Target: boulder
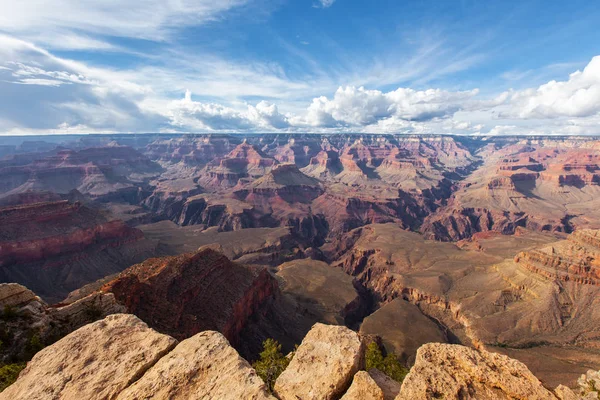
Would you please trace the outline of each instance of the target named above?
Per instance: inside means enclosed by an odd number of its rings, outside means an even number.
[[[569,388],[563,385],[559,385],[554,391],[556,396],[561,400],[580,400],[580,396],[578,396]],[[596,398],[597,400],[597,395]]]
[[[275,399],[267,393],[265,384],[252,368],[231,346],[222,334],[212,331],[205,331],[183,341],[172,351],[160,360],[145,373],[143,377],[125,390],[116,398],[120,400],[179,399],[209,399],[232,400],[242,399],[253,400]]]
[[[415,364],[403,382],[400,393],[395,400],[430,399],[475,399],[482,400],[489,399],[500,400],[504,399],[555,400],[556,398],[551,392],[544,388],[541,382],[520,362],[503,355],[473,349],[458,345],[431,343],[423,346],[418,350]]]
[[[364,371],[360,371],[355,375],[350,387],[341,400],[384,400],[384,395],[382,390],[368,373]]]
[[[380,370],[374,368],[367,371],[371,377],[377,384],[383,392],[384,400],[394,400],[399,393],[401,388],[401,384],[388,376]]]
[[[87,325],[68,335],[54,344],[37,353],[20,375],[18,380],[0,394],[0,400],[28,399],[32,400],[39,399],[112,399],[126,387],[141,376],[177,343],[175,339],[165,335],[157,333],[136,317],[132,315],[114,314],[100,321]]]
[[[295,400],[299,398],[303,400],[326,400],[339,398],[349,386],[355,373],[361,368],[363,361],[363,346],[357,333],[343,326],[333,326],[316,323],[301,343],[288,367],[277,379],[274,390],[276,395],[282,400]]]
[[[33,302],[37,302],[42,303],[41,299],[34,294],[31,290],[17,283],[2,283],[0,286],[0,308],[3,309],[7,307],[21,307]]]

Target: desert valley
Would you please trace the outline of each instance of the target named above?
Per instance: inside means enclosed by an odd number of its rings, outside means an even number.
[[[103,398],[143,398],[149,380],[191,339],[200,337],[251,362],[259,358],[265,339],[276,339],[285,355],[300,345],[290,365],[300,377],[304,342],[328,335],[323,326],[340,326],[347,330],[335,334],[350,347],[355,335],[377,341],[384,353],[393,354],[406,369],[413,367],[398,398],[418,392],[424,360],[449,355],[427,343],[455,344],[494,360],[501,354],[522,362],[527,379],[541,382],[532,398],[573,398],[554,388],[576,388],[582,374],[600,368],[600,138],[584,137],[314,134],[182,135],[126,134],[6,138],[0,148],[0,283],[0,305],[5,309],[0,324],[0,355],[4,363],[28,361],[35,352],[32,337],[44,350],[34,357],[19,379],[0,398],[43,398],[47,382],[48,348],[69,353],[65,340],[73,342],[83,329],[90,338],[105,335],[96,321],[105,318],[106,329],[118,338],[118,324],[155,334],[153,361]],[[287,369],[276,382],[274,394],[283,400],[298,392]],[[361,378],[354,372],[323,398],[338,399]],[[508,394],[507,386],[499,385],[498,398],[528,398],[528,394]],[[483,396],[484,384],[472,377],[475,392]],[[136,320],[119,320],[122,313],[135,315]],[[205,331],[219,332],[223,337],[209,337]],[[264,398],[247,394],[239,398]],[[422,398],[437,398],[430,392]]]

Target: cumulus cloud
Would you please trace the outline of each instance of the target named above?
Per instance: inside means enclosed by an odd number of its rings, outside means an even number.
[[[595,56],[583,70],[572,73],[567,81],[551,81],[535,89],[529,89],[512,93],[509,100],[511,108],[501,116],[528,119],[539,119],[565,117],[573,117],[582,118],[594,116],[600,113],[600,56]]]
[[[173,58],[170,64],[184,65],[181,69],[153,65],[136,69],[121,69],[90,66],[84,63],[59,57],[32,43],[0,34],[0,133],[55,132],[132,132],[181,131],[190,132],[213,131],[237,132],[256,131],[283,131],[403,133],[474,133],[501,135],[512,134],[600,134],[600,57],[596,57],[581,71],[575,72],[563,81],[551,81],[537,88],[480,96],[478,90],[457,91],[438,89],[416,90],[409,88],[399,88],[388,92],[350,85],[337,88],[308,81],[292,81],[280,66],[257,63],[253,65],[232,64],[211,57]],[[173,100],[173,93],[180,93],[188,85],[198,97],[193,98],[190,91],[182,98]]]
[[[187,130],[206,130],[215,131],[219,130],[240,131],[261,129],[272,130],[283,129],[290,126],[287,117],[280,113],[276,105],[263,101],[259,102],[256,106],[248,105],[246,110],[238,110],[218,104],[193,101],[191,92],[187,90],[184,99],[172,101],[169,107],[169,115],[172,125]]]
[[[368,90],[362,87],[358,88],[349,86],[344,88],[340,87],[336,92],[331,100],[325,97],[315,98],[309,107],[306,121],[309,126],[331,127],[338,126],[365,126],[375,124],[379,121],[393,117],[400,120],[411,121],[426,121],[438,118],[445,118],[451,116],[465,105],[471,98],[477,94],[478,90],[453,92],[436,89],[418,91],[408,88],[402,88],[386,93],[376,90]]]
[[[276,129],[284,129],[290,127],[290,123],[287,116],[280,113],[277,105],[265,101],[261,101],[255,106],[248,106],[248,118],[256,124],[257,126],[269,129],[275,128]]]

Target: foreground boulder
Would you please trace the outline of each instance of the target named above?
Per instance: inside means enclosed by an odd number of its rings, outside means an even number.
[[[368,373],[364,371],[360,371],[355,375],[350,387],[341,400],[384,400],[384,395],[382,390]]]
[[[505,399],[552,400],[556,398],[551,392],[544,388],[539,380],[520,362],[503,355],[473,349],[457,345],[431,343],[421,347],[418,351],[415,364],[403,382],[401,391],[396,400],[431,399],[443,398],[448,399],[493,399],[498,400]]]
[[[312,400],[326,400],[339,398],[349,386],[355,373],[361,368],[363,360],[363,348],[359,335],[346,327],[338,326],[330,326],[318,323],[308,333],[295,353],[294,357],[287,368],[278,378],[275,385],[275,394],[282,400]]]
[[[133,315],[115,314],[79,329],[38,353],[29,363],[16,382],[0,394],[0,400],[33,399],[112,399],[133,381],[140,377],[149,367],[175,346],[176,340],[166,335],[157,333]]]
[[[156,399],[210,399],[233,400],[241,399],[254,400],[275,399],[267,393],[265,384],[248,363],[229,344],[223,335],[217,332],[205,331],[181,342],[176,348],[145,373],[143,377],[125,390],[118,396],[117,400]]]

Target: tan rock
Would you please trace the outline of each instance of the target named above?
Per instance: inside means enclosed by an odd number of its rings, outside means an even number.
[[[112,399],[133,381],[138,378],[159,359],[176,345],[176,340],[168,336],[157,333],[133,315],[116,314],[81,328],[41,351],[31,360],[16,382],[0,394],[0,400],[28,399],[29,400]]]
[[[557,399],[551,392],[544,388],[539,380],[520,362],[503,355],[482,351],[477,351],[463,346],[434,343],[422,346],[418,351],[415,364],[403,382],[401,391],[396,400],[431,399],[441,398],[448,399],[473,399],[484,400],[489,399],[500,400],[504,399],[551,400]]]
[[[368,370],[368,372],[371,377],[377,384],[382,390],[384,395],[384,400],[394,400],[399,393],[401,388],[401,384],[391,378],[381,371],[375,368]]]
[[[35,302],[43,303],[41,299],[30,290],[22,285],[14,283],[2,283],[0,286],[0,308],[4,309],[6,307],[21,307],[26,305],[31,302],[37,301]]]
[[[561,400],[580,400],[580,396],[578,396],[569,388],[563,385],[559,385],[554,391],[556,396]]]
[[[581,375],[577,382],[579,387],[578,390],[581,395],[581,399],[587,400],[591,399],[595,400],[600,398],[600,371],[588,370],[586,374]]]
[[[278,378],[275,385],[275,393],[282,400],[295,400],[299,398],[303,400],[327,400],[339,397],[350,385],[353,376],[360,368],[363,361],[363,348],[358,334],[343,326],[333,326],[316,323],[306,336],[297,350],[294,357],[287,368]]]
[[[355,375],[350,387],[341,400],[384,400],[384,395],[382,390],[368,373],[364,371],[360,371]]]
[[[205,331],[183,341],[172,351],[164,357],[145,373],[143,377],[121,393],[116,399],[120,400],[179,399],[260,400],[275,399],[267,393],[265,384],[252,368],[230,345],[224,336],[217,332]]]
[[[104,318],[108,315],[127,312],[127,308],[117,303],[113,293],[106,293],[98,292],[89,295],[72,303],[61,307],[49,309],[50,315],[56,323],[60,324],[65,330],[72,331],[96,319]]]

